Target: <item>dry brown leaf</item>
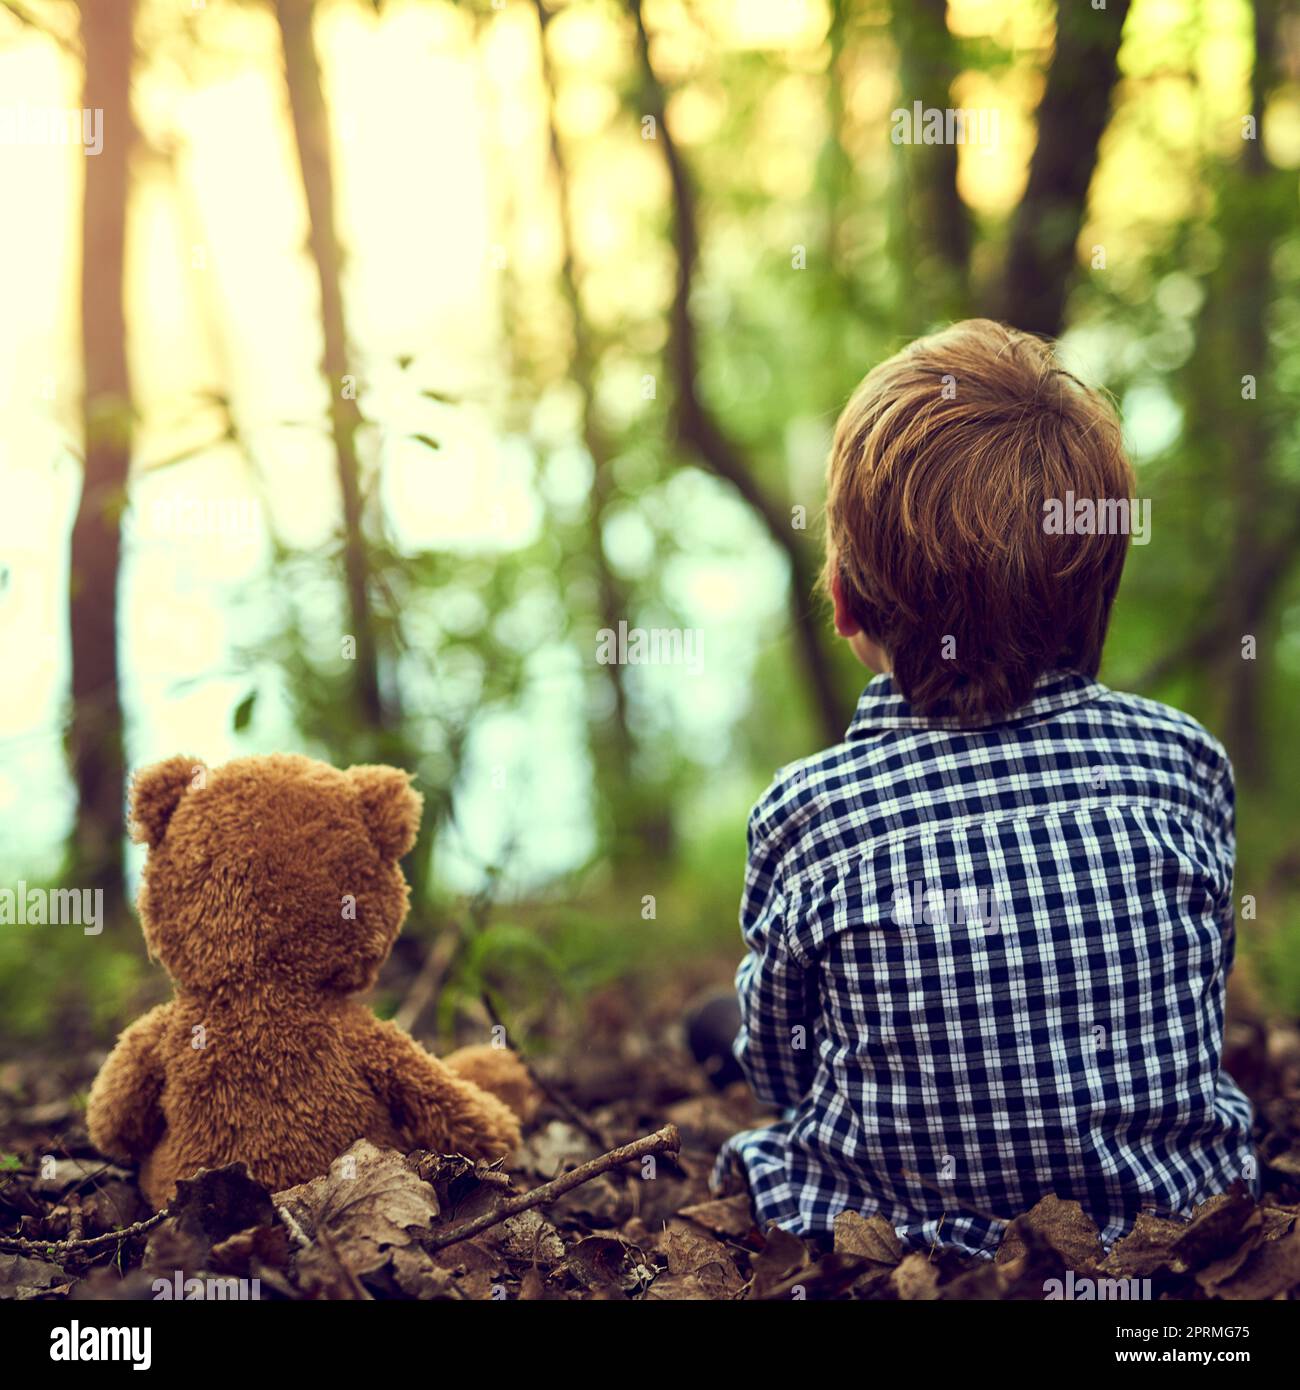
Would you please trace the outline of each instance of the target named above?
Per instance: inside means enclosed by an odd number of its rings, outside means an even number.
[[[995,1259],[998,1264],[1006,1264],[1023,1256],[1026,1252],[1025,1228],[1030,1227],[1041,1236],[1049,1247],[1060,1255],[1065,1266],[1080,1272],[1097,1268],[1103,1259],[1104,1253],[1097,1225],[1083,1211],[1079,1201],[1061,1199],[1050,1194],[1038,1201],[1030,1211],[1009,1223]]]
[[[1261,1241],[1246,1252],[1244,1259],[1231,1262],[1237,1266],[1219,1277],[1203,1270],[1196,1279],[1210,1296],[1231,1300],[1268,1300],[1283,1294],[1300,1292],[1300,1230],[1293,1230],[1278,1239]]]
[[[1183,1223],[1144,1212],[1138,1215],[1131,1231],[1114,1245],[1099,1267],[1104,1273],[1125,1278],[1148,1278],[1171,1268],[1174,1246],[1184,1230]]]
[[[681,1208],[679,1215],[712,1233],[742,1240],[755,1229],[750,1199],[745,1193],[734,1196],[702,1202]]]
[[[655,1275],[644,1252],[616,1236],[593,1235],[580,1240],[569,1251],[564,1265],[577,1281],[592,1292],[620,1298],[647,1285]]]
[[[576,1126],[566,1121],[553,1120],[528,1136],[513,1158],[511,1165],[512,1169],[533,1174],[548,1180],[592,1158],[597,1152],[589,1138]]]
[[[712,1291],[706,1296],[730,1299],[739,1295],[745,1283],[728,1248],[687,1221],[673,1220],[660,1235],[655,1248],[667,1259],[669,1276],[694,1275],[700,1287]]]
[[[551,1301],[556,1297],[549,1290],[541,1273],[536,1266],[532,1266],[525,1273],[520,1283],[518,1297],[519,1301]]]
[[[534,1208],[509,1218],[484,1233],[484,1238],[489,1239],[510,1258],[534,1263],[549,1268],[565,1259],[565,1246],[556,1227]]]
[[[657,1277],[644,1296],[644,1301],[703,1301],[712,1300],[715,1296],[695,1273],[675,1274],[662,1274]]]
[[[903,1259],[904,1250],[892,1225],[877,1212],[865,1217],[859,1212],[846,1211],[839,1214],[834,1221],[834,1249],[837,1253],[858,1256],[877,1264],[895,1266]]]
[[[684,1147],[694,1147],[715,1152],[746,1123],[745,1116],[723,1096],[710,1093],[685,1099],[667,1108],[664,1113],[665,1119],[679,1127]]]
[[[752,1260],[753,1286],[750,1292],[751,1298],[766,1298],[784,1288],[810,1267],[813,1261],[808,1248],[802,1240],[773,1224],[765,1234],[763,1250]]]
[[[938,1269],[920,1252],[913,1252],[906,1255],[889,1278],[899,1300],[912,1301],[933,1300],[939,1298],[938,1283]]]
[[[438,1213],[438,1201],[432,1187],[415,1175],[396,1151],[378,1148],[366,1140],[359,1140],[331,1164],[327,1175],[275,1194],[276,1205],[286,1210],[312,1241],[324,1230],[343,1264],[360,1277],[379,1271],[389,1262],[393,1250],[410,1247],[419,1235],[428,1231]]]
[[[291,1256],[289,1233],[281,1223],[274,1226],[260,1226],[241,1231],[212,1246],[210,1257],[212,1270],[218,1274],[246,1277],[259,1272],[253,1265],[263,1266],[283,1271],[289,1267]]]
[[[59,1265],[21,1255],[0,1252],[0,1298],[14,1299],[24,1301],[37,1297],[66,1282],[67,1277]]]

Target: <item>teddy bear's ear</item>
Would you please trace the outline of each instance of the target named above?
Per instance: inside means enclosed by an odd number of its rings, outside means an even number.
[[[196,759],[179,755],[143,769],[133,777],[131,792],[131,815],[133,839],[153,849],[162,841],[171,818],[182,797],[189,789],[203,787],[208,770]]]
[[[395,861],[408,853],[415,843],[422,811],[423,797],[410,786],[411,776],[405,771],[383,765],[360,765],[349,768],[348,775],[355,785],[372,839],[385,857]]]

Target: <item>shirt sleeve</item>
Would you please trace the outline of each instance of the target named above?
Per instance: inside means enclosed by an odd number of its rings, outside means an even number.
[[[781,885],[778,849],[762,835],[761,804],[750,821],[748,865],[740,915],[742,933],[749,949],[735,976],[742,1023],[732,1050],[758,1100],[782,1108],[799,1104],[810,1090],[815,1072],[812,1019],[815,1015],[816,978],[793,957],[787,944],[784,918],[785,900]]]

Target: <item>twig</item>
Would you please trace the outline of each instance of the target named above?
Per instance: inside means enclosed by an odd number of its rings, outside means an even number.
[[[412,1032],[423,1013],[439,992],[449,965],[460,942],[459,931],[446,931],[440,934],[429,950],[400,1007],[394,1016],[394,1022],[406,1032]]]
[[[587,1119],[577,1107],[548,1083],[539,1073],[520,1049],[515,1048],[515,1053],[533,1083],[566,1118],[586,1135],[602,1151],[610,1148],[609,1138],[592,1122]],[[481,992],[481,1000],[492,1024],[501,1029],[507,1039],[512,1036],[511,1031],[503,1021],[487,990]]]
[[[485,865],[487,876],[485,883],[469,901],[466,925],[455,922],[432,944],[401,1006],[394,1016],[394,1022],[408,1032],[412,1032],[422,1013],[439,993],[458,951],[471,943],[487,924],[493,905],[493,893],[499,872],[495,866]],[[449,822],[455,828],[454,814],[449,814]]]
[[[680,1146],[680,1138],[676,1125],[669,1124],[654,1133],[605,1153],[529,1192],[505,1200],[492,1210],[439,1234],[431,1241],[423,1243],[423,1249],[432,1253],[470,1238],[515,1215],[535,1207],[549,1205],[573,1189],[621,1165],[651,1155],[666,1153],[676,1156]]]
[[[36,1240],[13,1237],[0,1237],[0,1251],[47,1258],[52,1254],[58,1255],[84,1252],[108,1246],[146,1232],[156,1226],[170,1213],[165,1209],[145,1219],[120,1230],[89,1238],[66,1239],[60,1241]]]
[[[69,1210],[69,1230],[68,1239],[73,1240],[83,1239],[84,1223],[84,1215],[79,1194],[74,1191],[67,1194],[66,1200]]]

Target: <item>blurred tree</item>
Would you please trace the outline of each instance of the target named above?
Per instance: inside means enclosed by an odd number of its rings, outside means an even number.
[[[1224,737],[1244,781],[1257,783],[1263,772],[1260,699],[1264,676],[1277,643],[1267,640],[1251,660],[1243,660],[1241,639],[1252,631],[1259,638],[1259,590],[1275,585],[1282,567],[1268,567],[1262,540],[1269,509],[1279,500],[1272,474],[1274,435],[1270,395],[1275,383],[1270,361],[1269,314],[1273,283],[1271,261],[1277,240],[1294,225],[1294,191],[1281,203],[1272,195],[1278,181],[1266,154],[1262,130],[1265,107],[1278,77],[1275,57],[1277,12],[1276,0],[1253,0],[1255,52],[1251,84],[1251,138],[1244,140],[1238,175],[1229,176],[1225,190],[1237,224],[1225,240],[1228,280],[1221,303],[1228,320],[1231,341],[1224,357],[1231,383],[1218,424],[1221,435],[1232,442],[1227,475],[1235,512],[1229,559],[1231,579],[1225,598],[1233,637],[1222,647],[1217,664],[1226,689]],[[1243,389],[1246,376],[1255,378],[1255,391]],[[1289,213],[1280,223],[1276,211]]]
[[[654,136],[667,166],[673,198],[671,221],[676,267],[669,333],[668,362],[675,392],[674,422],[677,439],[710,471],[731,485],[757,514],[774,543],[785,556],[790,568],[789,602],[795,642],[817,725],[826,741],[835,743],[843,736],[849,714],[823,636],[824,624],[813,597],[817,569],[793,524],[791,507],[770,494],[698,389],[699,356],[690,301],[700,246],[693,181],[665,120],[666,93],[654,67],[640,0],[629,0],[634,23],[637,62],[642,78],[642,109],[654,122]]]
[[[1209,275],[1187,372],[1188,450],[1205,461],[1199,485],[1228,504],[1226,527],[1222,519],[1192,543],[1223,553],[1224,561],[1198,606],[1187,637],[1153,664],[1139,680],[1144,687],[1156,686],[1197,667],[1208,704],[1221,710],[1222,735],[1243,783],[1258,786],[1266,782],[1273,760],[1265,758],[1263,693],[1273,679],[1277,650],[1277,596],[1293,568],[1300,537],[1300,493],[1288,472],[1278,468],[1279,443],[1290,417],[1269,329],[1275,293],[1274,256],[1295,230],[1295,175],[1270,163],[1263,137],[1264,111],[1280,80],[1278,47],[1284,9],[1274,0],[1253,0],[1255,55],[1251,77],[1251,107],[1236,163],[1205,170],[1216,203],[1212,223],[1222,250],[1217,264]],[[1255,640],[1249,656],[1242,648],[1246,638]]]
[[[109,902],[117,903],[122,895],[121,857],[124,825],[123,717],[119,691],[117,606],[121,547],[120,522],[125,505],[132,436],[132,402],[127,360],[123,285],[130,156],[135,134],[130,101],[134,0],[108,5],[95,0],[80,0],[80,18],[84,58],[82,108],[103,113],[102,151],[84,161],[81,310],[83,365],[84,480],[71,538],[70,565],[71,718],[68,747],[78,803],[74,842],[74,876],[103,889]]]
[[[1115,0],[1099,9],[1077,0],[1057,4],[1055,44],[1037,114],[1037,135],[1025,191],[1013,219],[1004,278],[997,297],[996,316],[1026,331],[1055,337],[1061,330],[1066,296],[1073,277],[1079,232],[1118,73],[1117,59],[1129,0]]]
[[[604,528],[613,485],[610,464],[616,448],[599,421],[594,396],[599,347],[583,305],[575,249],[570,171],[554,113],[558,98],[557,77],[547,49],[547,29],[551,16],[542,0],[533,0],[537,15],[550,159],[556,187],[561,253],[561,286],[570,321],[572,342],[569,376],[581,393],[582,440],[594,468],[588,511],[590,553],[596,576],[600,627],[616,631],[621,620],[631,622],[631,599],[626,587],[611,566],[605,549]],[[616,862],[669,858],[672,847],[672,815],[660,788],[645,785],[633,775],[635,748],[630,727],[625,665],[607,662],[596,667],[611,691],[611,717],[592,726],[591,739],[595,774],[603,803],[609,808],[612,833],[610,850]]]
[[[330,126],[313,32],[315,0],[274,0],[274,10],[280,32],[294,135],[308,212],[308,243],[319,286],[324,346],[322,364],[330,398],[330,425],[342,502],[344,574],[351,636],[355,639],[355,696],[361,716],[372,729],[382,729],[391,722],[380,687],[378,652],[371,603],[370,569],[363,520],[363,493],[356,435],[362,423],[355,378],[349,379],[349,346],[342,290],[343,255],[337,231]]]
[[[955,143],[928,144],[917,140],[899,147],[902,169],[901,215],[896,228],[894,251],[899,268],[897,304],[900,328],[910,335],[922,332],[935,323],[963,317],[967,312],[971,231],[969,214],[957,188],[958,152]],[[951,88],[959,68],[956,46],[947,26],[947,0],[896,0],[892,7],[892,28],[898,52],[901,95],[905,104],[920,101],[924,109],[948,109],[952,103]]]

